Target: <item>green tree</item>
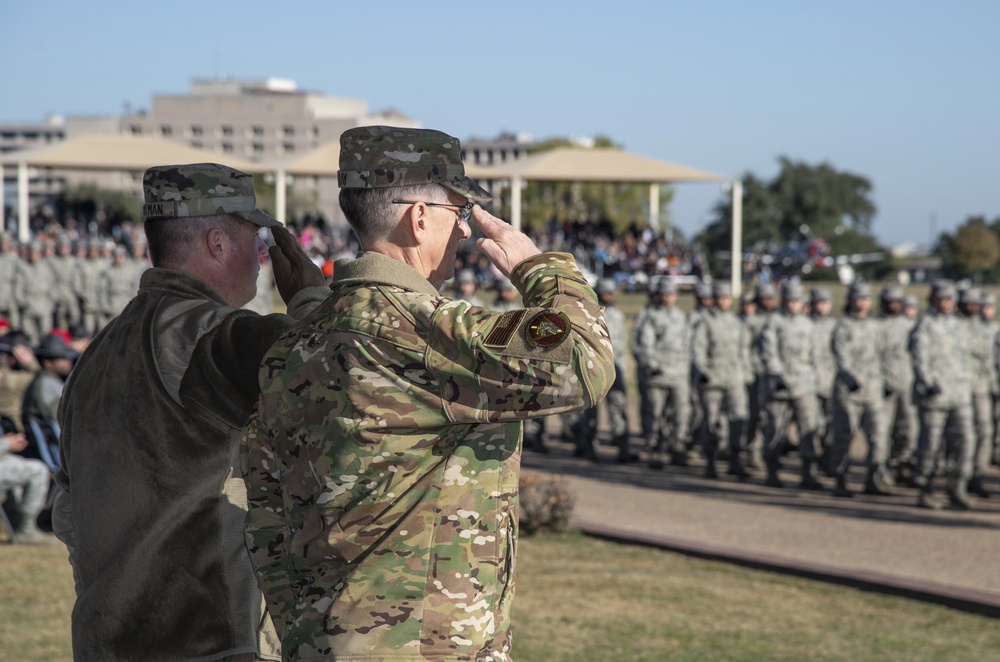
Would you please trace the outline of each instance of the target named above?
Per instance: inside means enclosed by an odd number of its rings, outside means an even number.
[[[958,228],[954,234],[943,234],[938,243],[938,251],[941,256],[944,270],[950,275],[958,277],[971,277],[977,282],[982,282],[983,274],[995,269],[1000,261],[1000,238],[995,228],[1000,226],[1000,218],[996,219],[992,225],[987,224],[985,217],[975,216],[967,219],[965,223]],[[991,274],[991,281],[995,274]]]
[[[743,234],[745,247],[772,252],[780,251],[787,243],[818,237],[827,239],[835,252],[849,244],[863,244],[871,247],[866,253],[880,250],[871,234],[871,226],[877,209],[871,199],[872,185],[866,177],[838,170],[826,163],[811,165],[780,156],[780,170],[776,177],[768,181],[748,172],[743,175]],[[713,272],[722,273],[726,260],[719,260],[719,254],[730,250],[732,203],[728,195],[719,200],[713,210],[713,220],[707,225],[700,238],[704,243]]]

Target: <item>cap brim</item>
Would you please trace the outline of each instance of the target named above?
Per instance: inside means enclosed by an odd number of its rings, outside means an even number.
[[[492,200],[491,194],[481,187],[473,180],[467,177],[462,177],[452,180],[438,182],[443,186],[477,203],[483,204]]]
[[[250,212],[241,212],[234,214],[260,227],[274,228],[283,226],[283,224],[264,212],[258,209],[255,209]]]

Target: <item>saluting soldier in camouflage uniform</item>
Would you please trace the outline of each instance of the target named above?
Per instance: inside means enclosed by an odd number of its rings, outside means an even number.
[[[818,451],[820,459],[819,465],[824,471],[828,468],[825,461],[832,443],[832,426],[833,392],[836,376],[836,366],[832,350],[832,335],[837,321],[831,316],[832,298],[829,288],[824,287],[813,287],[810,292],[810,318],[813,322],[814,352],[817,394],[819,411]]]
[[[913,465],[916,448],[918,425],[917,411],[913,396],[914,375],[912,357],[909,351],[909,338],[915,322],[903,314],[903,292],[897,285],[883,288],[880,296],[881,306],[879,346],[880,361],[884,383],[884,410],[887,432],[891,441],[890,458],[896,465],[896,475],[898,480],[905,483],[912,482]]]
[[[36,344],[51,330],[54,306],[53,294],[56,288],[56,276],[48,261],[43,259],[43,248],[39,242],[32,242],[27,250],[28,260],[20,262],[15,276],[14,291],[14,298],[20,307],[21,312],[22,328],[26,335]]]
[[[764,460],[767,470],[766,486],[784,487],[778,475],[781,454],[793,414],[798,429],[801,464],[800,488],[812,490],[823,489],[816,477],[816,455],[815,440],[819,423],[819,414],[816,393],[815,354],[812,321],[802,313],[804,293],[800,283],[791,282],[784,285],[781,314],[773,316],[763,330],[761,347],[763,364],[767,374],[770,396],[767,403],[767,423],[765,429]]]
[[[713,285],[714,306],[705,312],[693,330],[693,364],[704,416],[700,433],[701,442],[706,461],[705,477],[717,478],[715,463],[720,440],[725,437],[729,453],[729,474],[744,478],[749,476],[742,464],[740,454],[748,414],[745,371],[748,364],[747,352],[749,347],[746,338],[747,331],[743,323],[731,312],[732,298],[729,283],[718,282]]]
[[[76,259],[72,252],[72,245],[67,237],[63,236],[58,239],[56,255],[49,259],[49,263],[55,278],[56,285],[54,291],[54,325],[60,328],[68,329],[80,322],[79,315],[79,309],[73,289],[72,279],[76,269]]]
[[[658,282],[657,296],[651,296],[649,304],[636,321],[633,331],[633,350],[638,366],[640,387],[645,403],[642,408],[642,426],[646,449],[656,456],[664,456],[669,450],[672,464],[685,467],[689,430],[690,406],[690,331],[687,318],[676,306],[677,296],[676,284],[667,278]],[[669,436],[665,428],[669,421]]]
[[[878,351],[878,324],[869,314],[871,306],[871,289],[866,283],[854,282],[849,289],[846,314],[836,325],[833,337],[833,350],[837,368],[837,379],[834,392],[834,443],[831,458],[831,472],[837,477],[833,495],[839,497],[853,497],[846,483],[846,473],[850,463],[850,444],[859,427],[864,430],[868,445],[865,494],[890,495],[892,483],[886,468],[888,453],[886,428],[882,405],[884,388]]]
[[[626,393],[628,344],[625,316],[615,304],[618,289],[614,279],[604,278],[598,281],[595,289],[600,302],[604,307],[604,316],[614,353],[615,365],[615,379],[607,396],[603,401],[606,405],[612,432],[613,444],[619,448],[620,453],[629,454],[628,437],[627,399]],[[575,455],[597,460],[594,446],[597,436],[598,407],[594,406],[582,411],[574,428],[576,445]],[[651,468],[662,468],[662,459],[658,466],[651,461]]]
[[[15,280],[20,260],[14,246],[11,236],[5,232],[0,232],[0,316],[8,320],[12,328],[20,328],[20,313],[15,296]]]
[[[997,381],[996,354],[997,331],[996,326],[987,322],[982,315],[982,292],[977,288],[970,288],[962,291],[959,297],[959,306],[967,324],[974,434],[972,476],[968,485],[968,491],[984,498],[989,498],[990,494],[981,479],[991,461],[994,430],[993,425],[993,392]]]
[[[262,362],[258,408],[245,428],[243,456],[250,506],[247,522],[250,549],[286,659],[382,659],[403,662],[430,659],[509,660],[511,611],[522,419],[591,406],[603,397],[614,379],[614,355],[596,296],[568,253],[540,253],[527,236],[468,201],[490,199],[487,193],[464,175],[458,140],[435,131],[361,126],[341,134],[340,205],[365,250],[356,261],[337,262],[329,299],[297,328],[277,341]],[[453,272],[458,241],[470,237],[470,212],[483,235],[477,246],[516,285],[528,307],[500,314],[441,296],[437,290]]]
[[[970,372],[967,335],[965,325],[953,313],[955,305],[955,288],[949,281],[939,281],[932,286],[930,308],[919,320],[911,335],[910,346],[915,372],[915,389],[921,424],[917,457],[917,471],[914,481],[921,489],[917,505],[937,510],[942,505],[934,498],[932,483],[938,464],[946,453],[942,438],[947,437],[951,458],[946,464],[948,468],[948,494],[953,505],[963,509],[972,508],[967,496],[967,484],[972,472],[974,436],[972,418]]]

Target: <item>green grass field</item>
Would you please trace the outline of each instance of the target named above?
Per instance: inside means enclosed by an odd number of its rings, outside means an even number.
[[[618,545],[572,533],[561,537],[521,538],[517,563],[517,590],[513,608],[514,634],[513,658],[516,662],[714,660],[931,661],[1000,660],[1000,622],[942,607],[680,556],[647,548]],[[73,599],[72,579],[63,547],[0,546],[0,660],[57,662],[70,659],[69,625]]]

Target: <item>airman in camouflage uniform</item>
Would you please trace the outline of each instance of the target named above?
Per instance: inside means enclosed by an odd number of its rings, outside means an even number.
[[[20,312],[16,302],[14,285],[20,259],[15,249],[12,237],[4,232],[0,232],[0,316],[8,320],[12,328],[20,328]]]
[[[463,299],[469,302],[471,306],[482,307],[486,307],[477,293],[478,284],[476,278],[475,272],[470,268],[463,268],[456,276],[454,280],[455,294],[456,298]]]
[[[72,279],[76,268],[76,259],[72,254],[72,245],[67,237],[60,237],[57,244],[56,255],[49,259],[49,263],[55,278],[55,288],[53,292],[54,306],[54,325],[60,328],[69,329],[79,322],[79,309],[73,289]]]
[[[974,442],[972,475],[968,485],[968,491],[984,498],[989,498],[990,494],[981,479],[992,459],[994,429],[993,412],[993,393],[997,387],[996,351],[997,337],[997,327],[982,317],[982,293],[976,288],[970,288],[960,293],[959,306],[967,324],[974,431]]]
[[[890,458],[895,464],[897,479],[901,482],[908,482],[912,480],[913,465],[916,448],[918,425],[917,411],[913,396],[914,375],[912,357],[909,352],[909,338],[915,323],[903,313],[903,292],[897,285],[883,288],[880,297],[882,309],[880,319],[879,353],[884,383],[884,400],[883,404],[887,430],[891,441]]]
[[[134,279],[135,272],[128,263],[126,248],[118,246],[113,249],[112,256],[112,261],[108,269],[101,273],[99,283],[101,319],[100,326],[105,326],[121,312],[138,291],[138,284]]]
[[[834,444],[831,456],[831,472],[837,477],[833,495],[844,498],[853,496],[846,483],[846,473],[850,463],[850,444],[859,427],[863,428],[868,443],[866,493],[876,495],[889,495],[893,484],[886,468],[888,455],[886,427],[882,404],[884,398],[883,381],[878,351],[878,323],[869,314],[871,306],[871,289],[866,283],[854,282],[848,290],[847,314],[836,325],[833,337],[833,351],[837,367],[837,380],[834,393]]]
[[[96,334],[102,326],[101,320],[102,316],[100,287],[101,275],[108,267],[109,263],[104,256],[103,242],[95,239],[88,242],[88,250],[87,259],[78,261],[77,268],[73,279],[75,293],[79,304],[82,323],[91,334]]]
[[[827,469],[825,459],[832,444],[832,427],[829,423],[832,419],[833,393],[836,376],[836,366],[832,351],[832,335],[837,321],[831,316],[832,298],[829,288],[823,287],[813,287],[810,293],[810,317],[813,323],[814,351],[818,405],[820,413],[817,439],[819,440],[820,468]]]
[[[249,545],[287,660],[509,660],[511,609],[522,419],[594,405],[615,379],[612,348],[596,296],[568,253],[540,253],[528,237],[468,202],[488,200],[488,194],[464,176],[458,140],[435,131],[361,126],[341,136],[340,204],[366,251],[355,261],[337,262],[329,300],[273,346],[261,365],[259,406],[244,430],[243,462],[250,503],[247,525]],[[466,221],[470,210],[484,236],[478,246],[516,286],[528,308],[496,313],[440,296],[438,289],[452,274],[457,243],[472,234]]]
[[[714,306],[715,299],[711,282],[700,281],[694,286],[693,291],[695,302],[694,310],[688,315],[688,321],[691,337],[693,337],[694,329]],[[692,364],[690,376],[690,415],[689,419],[690,425],[690,431],[687,438],[689,446],[693,440],[699,440],[704,416],[701,400],[698,389],[697,377]]]
[[[917,472],[913,481],[921,488],[918,506],[935,509],[942,507],[933,495],[932,481],[944,454],[943,437],[947,438],[951,457],[948,462],[948,494],[953,505],[965,509],[972,507],[967,496],[967,482],[971,478],[974,441],[972,416],[970,372],[966,326],[953,314],[955,303],[955,288],[949,281],[939,281],[932,286],[930,308],[919,320],[911,335],[910,346],[915,372],[915,389],[921,424],[917,456]]]
[[[642,410],[642,426],[646,449],[652,454],[651,458],[663,458],[669,449],[672,465],[686,465],[690,410],[690,331],[687,317],[676,307],[677,295],[676,283],[663,278],[657,285],[657,292],[651,296],[649,304],[640,315],[633,328],[633,351],[638,365],[640,390],[644,399]],[[669,421],[669,437],[665,428]]]
[[[744,320],[749,332],[751,347],[750,357],[753,373],[753,383],[749,390],[749,419],[747,433],[747,445],[750,450],[750,466],[760,469],[763,465],[763,431],[766,425],[766,410],[765,405],[769,396],[766,372],[761,359],[761,346],[763,330],[769,321],[776,313],[776,291],[772,285],[766,283],[756,286],[756,311],[754,315],[748,316]]]
[[[744,324],[731,312],[732,298],[729,283],[714,284],[714,306],[705,312],[693,331],[693,364],[704,416],[700,432],[701,443],[706,459],[705,477],[717,478],[715,462],[720,440],[726,438],[729,452],[729,474],[744,478],[750,476],[743,467],[740,456],[743,435],[748,415],[745,370],[748,365],[746,331]]]
[[[603,402],[606,404],[614,445],[618,447],[620,453],[628,453],[628,428],[626,388],[627,378],[628,337],[624,314],[615,305],[618,288],[614,280],[609,278],[604,278],[598,281],[595,290],[601,303],[604,307],[604,316],[614,353],[615,363],[615,378],[611,388]],[[597,460],[594,446],[597,436],[598,407],[594,406],[581,412],[574,428],[576,445],[575,455]],[[662,468],[662,464],[655,468]]]
[[[766,485],[781,488],[783,484],[778,475],[780,458],[793,414],[798,429],[799,437],[799,452],[802,462],[800,488],[813,490],[823,489],[816,477],[816,455],[815,440],[819,424],[819,413],[816,395],[815,350],[812,321],[802,313],[804,293],[800,284],[793,282],[785,284],[782,297],[783,305],[781,314],[773,316],[763,330],[761,347],[763,364],[767,374],[770,396],[767,402],[767,424],[765,430],[764,459],[767,470]]]
[[[28,260],[19,262],[14,283],[14,299],[20,307],[22,324],[22,329],[35,344],[39,343],[44,336],[48,334],[52,327],[54,305],[53,294],[56,288],[56,276],[49,262],[43,258],[43,250],[40,243],[32,242],[27,249]]]
[[[496,281],[495,285],[496,295],[494,301],[487,307],[491,310],[497,312],[507,312],[513,310],[517,310],[521,308],[520,302],[518,300],[518,292],[510,278],[502,277]]]

